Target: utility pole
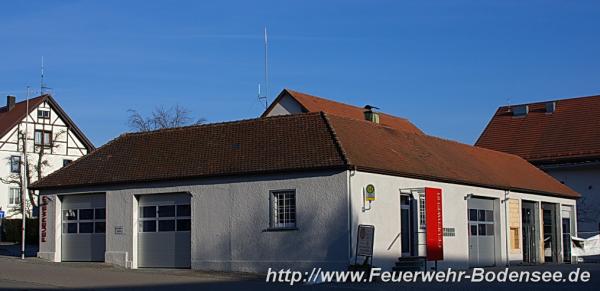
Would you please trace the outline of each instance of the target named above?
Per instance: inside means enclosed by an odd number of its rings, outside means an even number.
[[[30,89],[28,85],[26,96],[26,114],[24,135],[23,142],[23,167],[21,175],[22,179],[21,184],[21,207],[22,217],[21,250],[21,259],[25,259],[26,233],[26,211],[27,195],[28,187],[27,174],[28,176],[27,169],[28,160],[27,157],[27,147],[28,131],[29,123],[28,125]]]

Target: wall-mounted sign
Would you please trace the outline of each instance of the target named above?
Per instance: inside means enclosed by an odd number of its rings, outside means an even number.
[[[41,207],[40,228],[40,241],[42,242],[46,242],[47,240],[47,221],[48,215],[47,211],[48,197],[46,196],[42,196]]]
[[[124,233],[124,231],[123,226],[115,226],[114,229],[114,234],[117,235],[123,235]]]
[[[357,242],[357,246],[356,255],[361,256],[372,257],[373,253],[374,233],[375,227],[372,225],[359,225],[358,228]]]
[[[426,218],[426,244],[427,260],[432,261],[443,260],[443,240],[444,234],[442,216],[442,190],[435,188],[425,188]]]
[[[374,201],[375,199],[375,186],[372,184],[368,184],[365,189],[366,194],[365,197],[366,201]]]

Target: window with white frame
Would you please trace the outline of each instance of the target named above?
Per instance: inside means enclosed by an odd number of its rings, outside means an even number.
[[[21,189],[19,188],[10,188],[9,197],[9,205],[19,205],[21,202]]]
[[[296,195],[295,190],[281,190],[279,191],[271,191],[270,197],[271,211],[270,224],[270,228],[275,229],[292,229],[296,228]]]
[[[425,198],[425,194],[421,193],[419,195],[419,224],[421,229],[426,229],[426,209]]]
[[[11,156],[10,159],[10,169],[12,173],[20,173],[21,161],[21,157],[19,156]]]

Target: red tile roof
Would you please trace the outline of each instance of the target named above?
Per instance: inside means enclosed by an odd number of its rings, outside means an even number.
[[[284,89],[274,102],[271,105],[262,115],[263,118],[269,113],[278,100],[287,94],[296,100],[303,108],[305,112],[325,112],[329,114],[356,119],[363,120],[365,119],[364,114],[365,109],[363,108],[342,103],[316,96],[307,94],[288,89]],[[421,130],[408,120],[404,118],[393,116],[385,113],[379,112],[380,120],[381,124],[389,127],[414,133],[423,134]]]
[[[579,195],[519,157],[380,125],[365,121],[322,113],[307,113],[263,118],[233,122],[194,126],[143,133],[125,134],[86,156],[57,171],[31,186],[40,189],[168,180],[215,176],[278,173],[286,171],[305,171],[323,169],[357,169],[372,172],[446,182],[575,198]]]
[[[42,95],[37,97],[29,99],[29,112],[27,112],[27,102],[23,101],[16,103],[14,108],[10,112],[6,106],[0,108],[0,137],[5,135],[20,122],[26,117],[27,113],[30,113],[37,108],[40,104],[47,101],[50,105],[61,117],[69,127],[80,139],[89,151],[93,150],[95,147],[58,104],[51,95]]]
[[[514,116],[507,105],[499,108],[476,143],[477,146],[514,154],[522,157],[535,164],[542,164],[562,162],[573,162],[600,159],[600,96],[590,96],[577,98],[556,100],[556,111],[552,113],[545,113],[545,102],[527,104],[530,112],[525,116]],[[517,106],[510,106],[513,110]]]

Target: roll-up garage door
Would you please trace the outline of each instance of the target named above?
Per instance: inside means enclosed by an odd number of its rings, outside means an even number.
[[[191,219],[190,194],[184,193],[182,194],[157,194],[141,195],[137,198],[139,203],[138,220],[138,267],[144,267],[175,268],[189,268],[191,265]]]
[[[469,266],[474,267],[494,266],[496,263],[495,253],[496,255],[496,230],[495,223],[496,219],[495,204],[497,200],[489,199],[472,198],[468,200],[469,236]]]
[[[104,261],[105,257],[105,229],[106,221],[105,194],[94,194],[92,195],[74,195],[62,196],[62,226],[61,251],[62,261]]]

